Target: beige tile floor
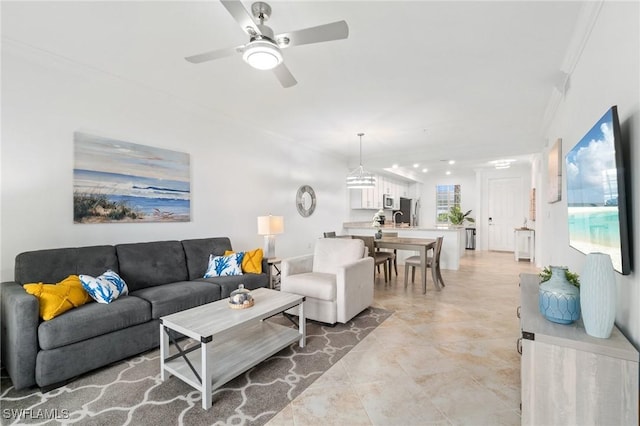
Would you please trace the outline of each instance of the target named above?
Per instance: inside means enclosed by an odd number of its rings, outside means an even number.
[[[404,290],[403,269],[387,284],[376,274],[374,305],[395,313],[269,422],[269,426],[340,425],[520,425],[520,397],[519,356],[515,349],[520,327],[515,313],[519,298],[518,275],[523,272],[539,272],[532,264],[524,261],[516,262],[512,254],[481,251],[466,251],[458,271],[442,270],[446,286],[442,291],[435,291],[429,273],[427,295],[422,295],[418,271],[415,284]]]

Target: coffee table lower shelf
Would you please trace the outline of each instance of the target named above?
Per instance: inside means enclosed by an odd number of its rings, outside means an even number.
[[[201,383],[183,357],[179,357],[167,362],[162,359],[161,364],[161,373],[163,382],[166,378],[166,373],[176,376],[202,393],[203,409],[209,409],[212,404],[211,392],[247,370],[263,361],[293,343],[300,340],[301,336],[298,330],[265,321],[261,321],[234,332],[233,336],[222,341],[203,344],[204,348],[186,354],[193,367],[201,378],[209,377],[210,388],[206,386],[206,379]],[[210,370],[203,374],[203,367]]]

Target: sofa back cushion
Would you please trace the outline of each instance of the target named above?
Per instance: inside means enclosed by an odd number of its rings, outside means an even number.
[[[187,270],[184,252],[180,241],[160,241],[154,242],[115,245],[119,264],[119,275],[125,280],[130,292],[140,289],[174,282],[187,280]]]
[[[42,282],[47,283],[58,283],[70,275],[88,274],[96,277],[109,269],[118,272],[118,261],[115,248],[111,246],[88,246],[90,247],[50,249],[26,252],[17,255],[15,262],[15,281],[22,284]]]
[[[312,272],[318,272],[335,274],[340,266],[351,263],[364,257],[364,241],[357,239],[327,238],[322,238],[317,240],[315,245]]]
[[[216,237],[212,238],[198,239],[183,240],[182,244],[186,258],[186,262],[188,271],[188,280],[203,278],[208,266],[209,255],[212,254],[215,256],[224,256],[225,251],[232,251],[230,240],[228,237]]]

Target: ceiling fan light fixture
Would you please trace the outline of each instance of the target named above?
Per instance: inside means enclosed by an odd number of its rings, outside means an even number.
[[[358,168],[349,173],[346,179],[347,187],[349,189],[358,189],[375,188],[376,182],[376,178],[374,174],[370,172],[366,171],[362,165],[362,137],[365,133],[358,133],[360,140],[360,164]]]
[[[506,169],[510,168],[512,163],[516,161],[512,159],[504,159],[502,160],[496,160],[491,162],[497,170],[498,169]]]
[[[243,57],[244,61],[254,68],[261,70],[269,70],[274,68],[281,64],[283,60],[282,54],[277,46],[272,42],[265,40],[254,40],[248,44],[243,53]]]

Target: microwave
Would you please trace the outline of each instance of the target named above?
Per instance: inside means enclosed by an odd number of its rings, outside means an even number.
[[[394,199],[391,195],[385,194],[383,196],[383,208],[386,209],[393,209],[394,207]]]

